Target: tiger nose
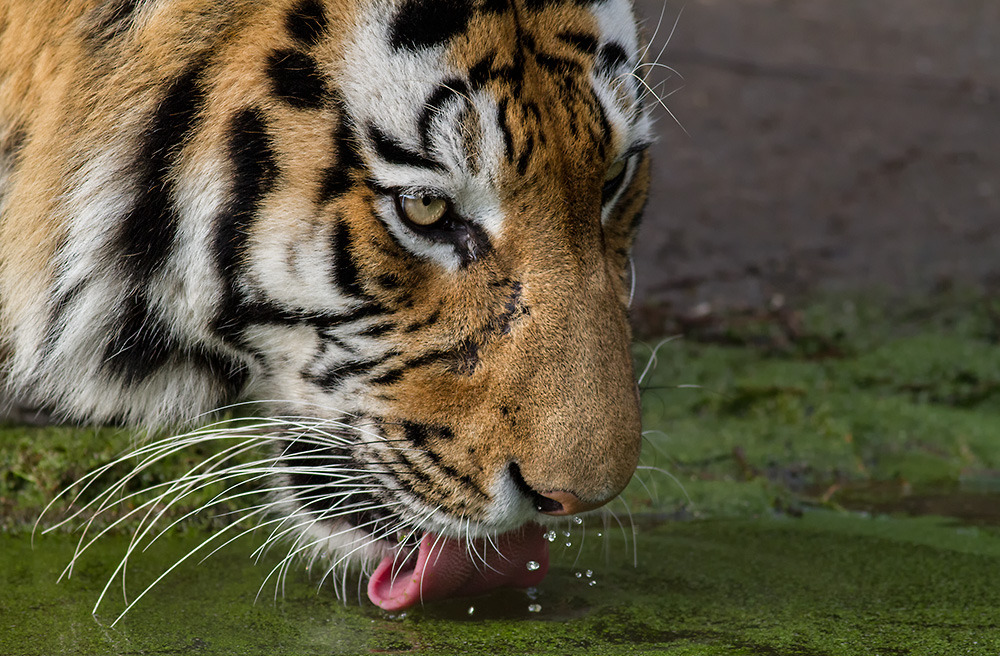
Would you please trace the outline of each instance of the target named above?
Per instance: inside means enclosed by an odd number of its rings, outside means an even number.
[[[536,509],[541,513],[553,516],[561,516],[572,515],[595,509],[605,504],[608,500],[603,500],[594,502],[584,501],[571,492],[564,491],[539,492],[535,500]]]
[[[516,462],[512,462],[508,467],[509,474],[515,486],[531,500],[536,510],[541,513],[553,516],[563,516],[576,514],[595,509],[610,501],[614,494],[598,500],[591,501],[583,500],[572,492],[564,490],[538,491],[532,488],[523,478],[520,467]]]

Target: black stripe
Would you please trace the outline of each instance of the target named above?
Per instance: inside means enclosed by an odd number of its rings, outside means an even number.
[[[118,256],[126,270],[140,282],[144,282],[161,269],[173,247],[178,221],[177,211],[173,198],[176,185],[171,171],[180,149],[195,127],[197,118],[204,104],[204,91],[198,83],[204,66],[200,62],[188,69],[170,85],[164,97],[158,105],[149,125],[142,136],[142,146],[133,166],[138,172],[138,194],[135,203],[122,220],[117,247]]]
[[[597,51],[598,45],[598,41],[595,36],[578,32],[567,32],[557,33],[557,38],[572,46],[583,53],[588,56],[593,56]]]
[[[507,97],[502,97],[497,104],[497,124],[503,136],[504,142],[504,156],[507,161],[511,161],[514,153],[513,136],[508,124],[507,117],[507,113],[508,101]]]
[[[480,13],[502,13],[507,11],[510,7],[510,0],[483,0],[478,8]]]
[[[197,367],[215,379],[218,388],[223,390],[222,403],[230,402],[236,399],[248,381],[250,372],[246,364],[240,361],[222,354],[198,348],[190,351],[187,356]]]
[[[390,41],[393,48],[397,50],[405,49],[416,50],[443,45],[455,36],[464,31],[472,15],[473,9],[470,0],[407,0],[397,13],[392,22]]]
[[[404,369],[413,369],[422,367],[433,363],[440,362],[447,359],[450,352],[445,350],[434,350],[410,359],[403,363]]]
[[[329,392],[334,391],[344,382],[348,379],[369,373],[373,369],[383,363],[386,357],[369,360],[355,360],[341,363],[327,369],[319,374],[308,374],[303,377]]]
[[[300,108],[317,108],[322,106],[326,89],[325,81],[317,63],[312,57],[294,50],[281,50],[272,54],[268,60],[268,73],[275,95],[291,105]]]
[[[43,351],[48,354],[53,350],[62,336],[67,324],[66,316],[71,310],[87,285],[87,280],[76,282],[69,290],[57,296],[49,311],[49,320],[43,345]]]
[[[117,329],[105,348],[103,366],[108,372],[117,377],[127,386],[140,384],[156,373],[173,359],[177,364],[188,363],[215,380],[217,389],[222,390],[222,402],[234,399],[243,388],[249,376],[249,369],[244,363],[224,355],[210,351],[199,346],[184,346],[179,341],[156,315],[145,298],[139,293],[126,298],[123,304],[116,313]]]
[[[400,288],[403,284],[403,280],[394,273],[388,272],[379,275],[376,280],[377,284],[384,289],[388,291],[392,291]]]
[[[360,138],[353,125],[344,99],[337,91],[331,90],[334,105],[338,108],[339,121],[334,137],[337,156],[342,167],[350,169],[364,169],[364,164],[361,153]]]
[[[449,427],[404,421],[401,424],[404,434],[404,439],[415,448],[420,449],[421,456],[448,478],[458,482],[479,496],[489,498],[488,494],[468,475],[464,475],[454,467],[444,462],[439,454],[432,449],[435,442],[454,440],[454,434]],[[426,466],[409,457],[406,452],[400,452],[400,459],[409,469],[407,473],[427,486],[424,496],[432,496],[442,501],[446,501],[451,494],[425,471]]]
[[[247,324],[247,319],[241,311],[237,280],[252,226],[261,201],[273,187],[279,174],[276,158],[272,148],[266,120],[259,108],[248,108],[236,114],[230,122],[229,143],[229,155],[234,167],[231,195],[227,208],[218,217],[214,244],[217,264],[226,283],[226,294],[216,322],[216,330],[231,338]]]
[[[125,385],[129,386],[141,383],[166,363],[177,346],[176,341],[158,317],[154,315],[144,296],[140,294],[133,294],[125,299],[122,305],[115,314],[117,329],[105,348],[103,366],[111,373],[122,379]]]
[[[328,27],[328,21],[322,4],[316,0],[304,0],[293,8],[286,18],[286,29],[294,40],[304,47],[310,47],[316,45],[322,38]]]
[[[400,381],[405,370],[400,368],[392,369],[370,380],[369,383],[376,385],[390,385]]]
[[[411,370],[439,362],[451,360],[452,356],[452,351],[431,351],[403,363],[402,366],[391,369],[377,377],[372,379],[371,383],[378,385],[384,385],[394,383],[401,379],[404,374]]]
[[[360,281],[359,272],[351,247],[352,245],[349,227],[345,220],[341,218],[335,222],[331,242],[331,247],[333,251],[333,270],[334,283],[343,294],[361,298],[369,298]]]
[[[9,131],[6,139],[0,142],[0,164],[10,173],[16,168],[19,157],[28,139],[28,134],[24,126],[16,126]]]
[[[373,338],[382,336],[394,330],[396,325],[388,322],[383,322],[374,324],[362,330],[359,334],[363,336]]]
[[[513,62],[509,65],[494,66],[495,53],[491,53],[480,60],[469,69],[468,84],[472,90],[478,90],[491,81],[499,81],[509,84],[513,95],[519,96],[523,86],[525,71],[525,59],[522,50],[515,50],[513,54]]]
[[[420,137],[422,146],[426,152],[429,148],[430,134],[430,126],[434,118],[445,104],[454,98],[461,98],[467,94],[468,88],[463,80],[456,78],[451,78],[440,83],[424,102],[422,111],[418,121],[418,133]]]
[[[353,178],[352,173],[356,170],[364,169],[357,137],[354,132],[341,99],[334,93],[334,102],[339,110],[339,121],[334,132],[333,138],[336,157],[335,163],[323,172],[320,195],[320,204],[325,203],[345,194],[353,187]]]
[[[353,182],[350,169],[341,168],[338,163],[326,169],[323,173],[319,198],[319,203],[324,204],[340,197],[347,193],[353,187]]]
[[[482,331],[486,336],[505,335],[510,333],[515,318],[521,316],[530,314],[530,309],[522,302],[523,285],[516,281],[511,284],[511,290],[502,313],[488,322]]]
[[[614,42],[610,42],[601,47],[598,57],[598,70],[605,75],[612,75],[620,66],[628,61],[628,55],[624,48],[620,45]]]
[[[368,127],[368,135],[374,146],[379,157],[392,164],[431,169],[441,171],[445,170],[444,166],[430,158],[406,148],[400,143],[386,135],[372,122]]]
[[[539,65],[552,73],[560,75],[568,75],[582,71],[582,67],[579,62],[569,59],[545,53],[537,53],[535,57]]]
[[[468,76],[469,80],[469,86],[474,90],[480,90],[485,84],[493,79],[493,62],[496,54],[492,52],[482,58],[476,63],[470,67]]]
[[[238,315],[241,325],[282,325],[286,326],[305,325],[327,330],[388,313],[384,306],[373,302],[362,304],[344,313],[327,314],[282,308],[272,303],[244,301],[238,305]]]
[[[604,159],[606,153],[606,149],[611,145],[611,141],[613,137],[613,129],[603,105],[592,88],[589,89],[590,99],[590,103],[598,117],[600,134],[598,135],[596,140],[598,145],[600,158]]]
[[[404,438],[412,445],[419,448],[423,448],[430,439],[430,429],[427,425],[406,421],[401,422],[404,434]]]
[[[440,487],[423,469],[422,465],[415,462],[404,450],[397,454],[401,465],[405,467],[400,471],[395,472],[400,483],[406,485],[410,493],[416,496],[442,500]]]
[[[518,174],[523,176],[526,172],[532,155],[534,150],[535,143],[533,134],[529,134],[526,141],[524,149],[520,155],[517,162],[517,170]]]

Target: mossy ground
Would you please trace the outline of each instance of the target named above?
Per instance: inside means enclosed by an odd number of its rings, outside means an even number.
[[[0,434],[0,654],[206,653],[233,654],[474,653],[497,654],[999,654],[1000,650],[1000,323],[996,306],[979,298],[951,298],[929,301],[829,300],[802,309],[704,319],[658,349],[656,365],[643,381],[647,436],[643,470],[613,511],[629,529],[594,517],[558,536],[553,572],[537,592],[505,591],[489,597],[434,605],[392,618],[353,598],[344,606],[302,572],[292,572],[276,602],[273,577],[253,601],[276,556],[251,566],[252,538],[229,546],[203,565],[185,564],[166,578],[114,628],[107,626],[123,605],[119,582],[93,619],[90,610],[127,544],[128,534],[116,531],[82,560],[69,581],[54,582],[72,554],[73,536],[62,533],[37,536],[32,548],[27,530],[54,492],[130,445],[134,438],[124,431],[8,428]],[[130,560],[127,589],[134,595],[224,520],[203,516]],[[191,452],[147,473],[139,486],[167,480],[205,455]]]

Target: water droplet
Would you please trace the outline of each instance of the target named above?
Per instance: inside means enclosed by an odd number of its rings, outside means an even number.
[[[571,532],[567,530],[568,531],[563,531],[563,536],[568,538],[569,537],[571,536]]]
[[[538,589],[535,587],[530,587],[526,589],[526,594],[529,599],[533,601],[537,600],[539,593]]]
[[[589,583],[590,586],[595,586],[597,583],[597,581],[595,580],[591,580]]]
[[[532,613],[536,613],[540,612],[542,608],[540,604],[530,604],[528,607],[528,611]]]
[[[582,573],[580,572],[575,572],[574,574],[576,578],[582,578]]]
[[[528,571],[536,571],[540,568],[540,564],[536,561],[531,560],[533,561],[528,561],[526,566]]]
[[[597,535],[599,537],[603,537],[603,532],[598,532]]]
[[[579,517],[573,517],[573,520],[574,524],[578,525],[582,525],[583,523],[583,519]]]
[[[545,538],[550,542],[554,542],[557,538],[557,534],[555,530],[550,530],[545,534]]]
[[[593,571],[588,569],[585,574],[586,574],[587,578],[591,578],[593,575]]]
[[[566,547],[570,547],[572,546],[572,542],[567,541],[565,544]]]
[[[467,612],[469,616],[472,616],[474,614],[475,610],[474,606],[470,606]]]

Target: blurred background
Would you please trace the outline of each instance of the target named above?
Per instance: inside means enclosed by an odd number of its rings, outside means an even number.
[[[651,57],[663,47],[676,21],[676,29],[659,59],[684,78],[657,67],[649,76],[676,120],[660,109],[652,194],[635,252],[637,273],[636,320],[642,333],[660,333],[676,317],[788,304],[823,293],[879,292],[889,296],[1000,288],[1000,1],[986,0],[638,0],[647,38],[654,33]]]

